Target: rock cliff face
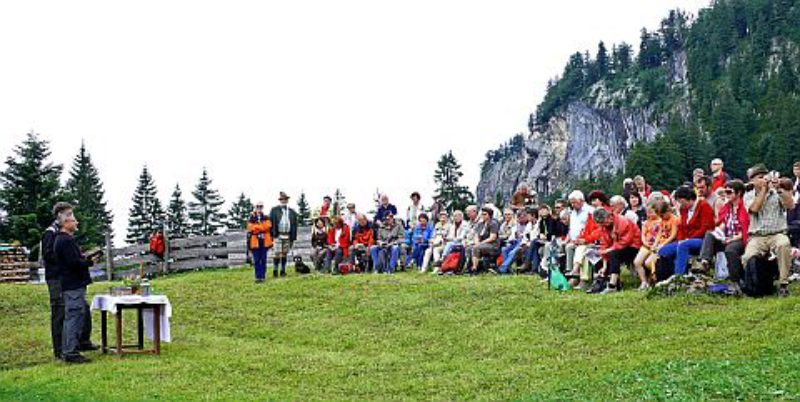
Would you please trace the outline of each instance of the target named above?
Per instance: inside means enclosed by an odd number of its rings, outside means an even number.
[[[666,123],[663,113],[655,113],[653,106],[636,106],[641,95],[635,86],[609,93],[601,82],[591,89],[586,99],[569,103],[542,128],[535,130],[526,138],[524,149],[501,160],[484,166],[476,192],[478,203],[495,202],[498,196],[507,204],[520,183],[527,183],[529,187],[541,196],[565,193],[575,181],[606,174],[612,175],[624,168],[626,157],[635,143],[642,141],[652,141],[664,130]],[[672,110],[685,117],[690,113],[688,102],[688,86],[686,78],[686,54],[679,51],[668,64],[666,81],[676,98]],[[634,106],[621,106],[627,103]]]
[[[646,108],[632,109],[597,108],[582,102],[573,102],[567,106],[564,112],[551,119],[544,131],[535,131],[526,139],[524,149],[517,154],[486,167],[481,177],[476,193],[479,202],[494,202],[498,193],[506,204],[518,185],[525,182],[541,196],[564,191],[576,180],[617,172],[624,167],[625,157],[634,144],[640,141],[652,141],[661,130],[661,125],[653,116],[652,111]]]

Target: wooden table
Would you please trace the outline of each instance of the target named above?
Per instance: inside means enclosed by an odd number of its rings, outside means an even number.
[[[110,351],[119,355],[128,354],[160,354],[162,340],[169,342],[171,338],[169,324],[169,317],[171,313],[171,306],[167,297],[158,295],[145,297],[139,296],[124,296],[96,295],[92,302],[92,310],[100,310],[101,318],[101,347],[104,354]],[[135,344],[123,344],[124,323],[123,316],[125,310],[136,310],[136,332],[137,338]],[[109,313],[115,316],[116,326],[114,345],[109,347],[108,337]],[[147,325],[147,335],[153,339],[153,349],[145,349],[145,331]],[[145,316],[144,312],[152,311],[152,322],[144,322]]]
[[[160,322],[161,304],[151,304],[147,303],[131,304],[117,304],[116,325],[116,348],[108,348],[108,326],[107,311],[101,309],[101,334],[102,350],[105,355],[110,350],[119,355],[128,354],[160,354],[161,333]],[[123,345],[123,313],[125,309],[132,310],[137,310],[137,344],[133,345]],[[153,309],[154,346],[153,349],[144,350],[144,322],[141,312],[146,309]],[[136,348],[136,350],[125,349],[127,348]]]

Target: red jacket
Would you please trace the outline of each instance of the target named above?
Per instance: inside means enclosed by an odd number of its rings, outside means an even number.
[[[362,230],[355,230],[353,234],[353,239],[352,243],[355,245],[358,244],[362,244],[370,247],[374,245],[374,231],[370,228],[366,228]]]
[[[349,249],[351,244],[350,237],[350,229],[348,225],[343,225],[341,231],[339,238],[339,246],[343,251],[344,258],[349,256]],[[335,237],[336,229],[333,227],[328,230],[328,245],[336,245]]]
[[[593,214],[590,214],[588,218],[585,226],[578,238],[585,240],[587,244],[591,244],[597,241],[602,241],[601,236],[601,227],[597,224],[593,218]],[[602,207],[604,208],[613,215],[613,213],[610,207]]]
[[[741,227],[743,234],[742,244],[746,246],[749,237],[748,233],[750,224],[750,217],[746,207],[745,206],[743,200],[740,199],[737,211],[737,219]],[[715,225],[719,225],[725,223],[732,212],[731,203],[726,203],[720,211],[718,220]]]
[[[613,224],[612,228],[602,227],[598,225],[601,239],[600,245],[601,249],[619,250],[630,247],[638,249],[642,247],[641,232],[638,225],[623,216],[616,214],[612,214]]]
[[[725,186],[725,185],[729,179],[730,181],[730,176],[725,172],[724,171],[720,171],[720,172],[717,176],[713,176],[712,178],[712,182],[711,191],[715,191],[720,188]]]
[[[682,208],[680,212],[681,218],[681,222],[678,228],[677,240],[698,239],[703,239],[707,232],[714,230],[714,212],[712,208],[705,199],[698,199],[692,219],[687,222],[688,214],[688,209]]]

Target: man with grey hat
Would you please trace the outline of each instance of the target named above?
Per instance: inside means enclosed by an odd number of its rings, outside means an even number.
[[[280,276],[286,276],[285,270],[287,263],[288,255],[294,242],[296,241],[298,224],[298,215],[296,211],[288,206],[289,197],[285,192],[281,191],[279,197],[280,204],[272,208],[270,214],[270,221],[272,222],[271,233],[274,242],[273,255],[273,277],[278,277],[278,269],[280,266]]]
[[[781,179],[775,172],[770,172],[762,163],[748,169],[747,174],[752,187],[744,196],[744,203],[750,215],[749,237],[742,260],[745,267],[751,258],[768,255],[773,250],[776,255],[780,274],[779,281],[780,285],[779,296],[788,296],[788,280],[792,261],[790,240],[787,235],[787,224],[786,215],[787,211],[793,209],[795,205],[792,195],[790,181]]]

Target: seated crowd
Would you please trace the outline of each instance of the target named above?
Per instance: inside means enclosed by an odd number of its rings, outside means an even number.
[[[469,206],[463,211],[447,211],[438,199],[431,208],[422,207],[418,192],[411,195],[412,204],[402,218],[384,194],[373,219],[356,212],[354,204],[348,204],[346,213],[335,217],[321,216],[315,219],[312,231],[313,262],[318,271],[339,273],[342,268],[359,272],[389,273],[412,268],[438,274],[476,274],[486,272],[498,274],[529,273],[547,277],[549,271],[556,269],[565,274],[575,288],[602,293],[617,292],[622,286],[620,274],[624,265],[639,279],[641,291],[650,288],[658,281],[676,275],[686,275],[690,269],[705,273],[724,268],[731,283],[728,293],[741,294],[740,282],[750,259],[774,260],[778,268],[779,295],[787,295],[791,268],[800,235],[800,161],[793,166],[794,179],[782,178],[761,164],[748,169],[746,182],[732,178],[724,171],[722,160],[714,159],[708,176],[701,168],[694,171],[692,180],[672,191],[654,191],[641,176],[625,180],[621,195],[610,196],[601,191],[592,191],[587,195],[577,190],[570,193],[566,200],[556,200],[553,206],[539,204],[523,183],[512,197],[510,207],[501,212],[495,205]]]

